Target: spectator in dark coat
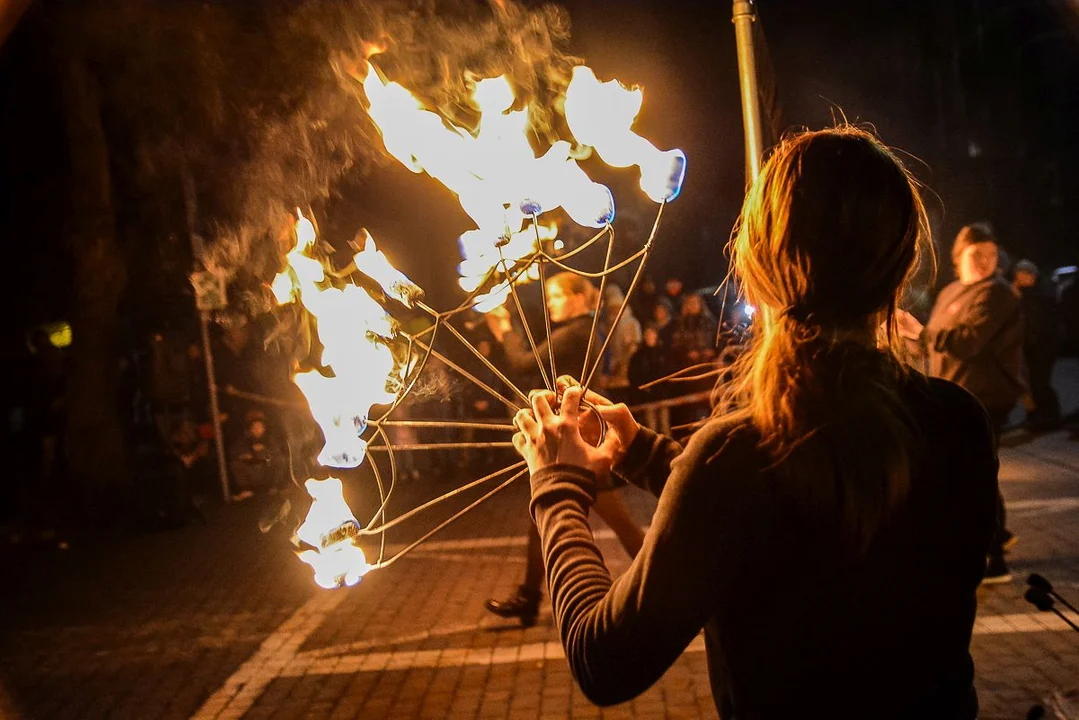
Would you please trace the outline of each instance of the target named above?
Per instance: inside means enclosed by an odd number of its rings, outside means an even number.
[[[900,327],[906,337],[919,340],[928,350],[930,375],[955,382],[979,399],[988,412],[998,439],[1012,409],[1027,390],[1023,377],[1023,323],[1018,294],[999,273],[997,243],[991,227],[983,222],[961,228],[953,245],[952,256],[958,279],[941,290],[928,322],[924,327],[911,314],[900,311]],[[1003,558],[1004,552],[1015,540],[1015,535],[1007,530],[1004,500],[998,493],[998,525],[991,548],[984,583],[1008,583],[1012,577]]]
[[[1028,411],[1027,424],[1031,430],[1039,431],[1056,429],[1061,423],[1061,412],[1059,399],[1051,383],[1053,367],[1057,358],[1060,342],[1060,310],[1052,289],[1041,280],[1039,270],[1033,262],[1024,259],[1015,264],[1013,287],[1019,293],[1024,325],[1023,349],[1027,367],[1032,409]]]
[[[662,399],[665,395],[666,384],[661,384],[647,390],[642,390],[641,386],[666,375],[668,366],[665,348],[660,340],[659,333],[654,325],[648,323],[642,333],[643,342],[631,358],[629,368],[629,376],[631,391],[631,403],[638,404]]]
[[[674,312],[676,313],[680,312],[682,303],[684,299],[684,284],[680,277],[672,276],[666,279],[664,287],[663,298],[669,302]]]
[[[643,322],[650,321],[653,316],[654,308],[660,299],[655,280],[651,275],[645,275],[640,285],[629,301],[636,318]]]
[[[664,345],[668,345],[670,340],[670,335],[673,328],[674,311],[670,302],[665,298],[660,298],[654,306],[650,317],[651,323],[656,329]]]
[[[285,454],[278,445],[273,435],[268,432],[265,416],[259,411],[249,411],[245,417],[246,425],[244,436],[233,444],[230,455],[232,480],[237,490],[232,499],[237,501],[249,498],[258,492],[265,491],[275,493],[283,487],[287,471]]]

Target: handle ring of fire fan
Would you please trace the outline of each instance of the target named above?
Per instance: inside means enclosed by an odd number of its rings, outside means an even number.
[[[579,402],[579,418],[583,418],[587,414],[594,416],[596,424],[596,432],[594,436],[590,431],[586,436],[584,427],[581,428],[584,441],[595,447],[600,447],[604,442],[608,429],[608,425],[594,403],[589,401],[582,397]],[[559,406],[555,408],[557,412],[560,408],[564,390],[560,389],[556,395]],[[567,376],[561,376],[560,381],[564,378],[571,381],[573,386],[580,387],[580,383]]]

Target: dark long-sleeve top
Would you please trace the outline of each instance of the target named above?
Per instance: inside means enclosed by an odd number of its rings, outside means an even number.
[[[972,393],[989,409],[1010,408],[1026,390],[1023,380],[1023,322],[1018,295],[1002,277],[996,276],[966,286],[956,280],[941,291],[922,335],[929,357],[929,374],[955,382]]]
[[[583,381],[580,377],[592,332],[593,314],[585,314],[552,326],[550,343],[553,350],[556,371],[558,375],[568,374]],[[522,332],[514,331],[505,334],[503,340],[503,347],[508,364],[529,388],[542,385],[536,358]],[[548,342],[544,340],[537,345],[537,352],[546,370],[550,370]],[[593,359],[603,341],[598,337],[594,340],[592,351]]]
[[[653,685],[703,628],[713,694],[720,716],[745,720],[817,716],[833,718],[974,718],[978,712],[969,647],[986,552],[994,526],[997,466],[994,441],[985,412],[971,395],[952,383],[917,375],[905,381],[901,392],[923,441],[906,504],[876,535],[865,555],[843,553],[837,522],[809,509],[762,449],[755,430],[716,418],[695,434],[684,450],[676,443],[642,427],[616,472],[660,497],[643,549],[625,574],[612,583],[586,521],[595,476],[583,468],[558,463],[534,475],[531,510],[541,535],[550,592],[561,637],[572,672],[586,696],[601,706],[626,701]]]

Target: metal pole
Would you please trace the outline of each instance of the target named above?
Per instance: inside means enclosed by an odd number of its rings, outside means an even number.
[[[218,463],[218,469],[223,501],[228,504],[230,498],[227,465],[218,398],[218,393],[209,332],[209,316],[207,310],[199,309],[200,332],[205,362],[210,405]],[[197,203],[194,182],[186,162],[182,166],[182,177],[187,225],[194,258],[198,258],[201,241],[196,232],[196,211]]]
[[[216,381],[209,331],[208,312],[204,310],[199,312],[200,320],[200,328],[204,354],[209,392],[212,418],[218,462],[218,468],[223,500],[226,503],[230,501],[230,497],[225,449],[221,424]]]
[[[734,0],[732,21],[735,27],[737,52],[741,93],[745,144],[747,184],[753,182],[759,175],[763,150],[761,120],[753,26],[756,19],[756,12],[752,0]]]

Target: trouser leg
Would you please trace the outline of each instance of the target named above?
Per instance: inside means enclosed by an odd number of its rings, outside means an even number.
[[[529,522],[529,528],[527,544],[526,565],[525,576],[522,587],[538,592],[542,589],[544,578],[544,565],[541,542],[536,526],[533,522]]]
[[[1004,499],[1000,490],[998,476],[996,527],[992,539],[989,552],[990,557],[1003,557],[1004,551],[1003,545],[1011,535],[1006,526],[1006,511]],[[998,448],[1003,428],[1013,407],[997,407],[995,408],[987,408]]]

